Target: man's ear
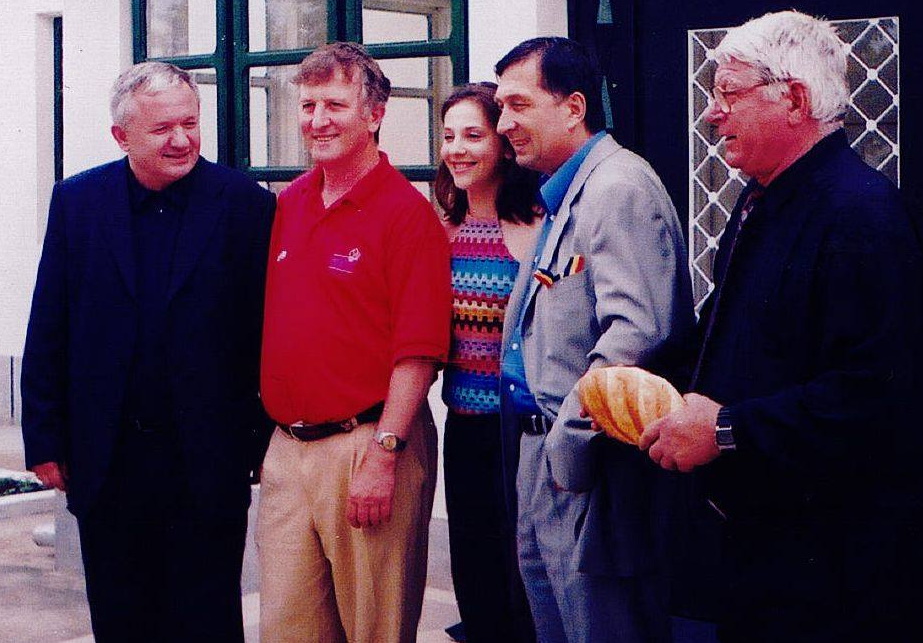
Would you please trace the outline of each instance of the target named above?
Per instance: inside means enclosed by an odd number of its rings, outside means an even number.
[[[587,107],[586,97],[580,92],[573,92],[563,100],[568,110],[568,128],[573,129],[585,122]]]
[[[801,81],[796,79],[788,82],[788,115],[790,123],[795,124],[803,122],[811,118],[812,104],[810,89]]]
[[[369,110],[370,117],[369,120],[369,131],[374,133],[380,129],[385,113],[385,104],[375,104]]]
[[[110,130],[113,137],[122,151],[127,153],[129,150],[129,146],[125,130],[120,125],[112,125]]]

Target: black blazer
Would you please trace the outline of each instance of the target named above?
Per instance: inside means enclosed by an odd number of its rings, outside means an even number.
[[[23,432],[27,467],[50,461],[65,462],[69,469],[68,507],[79,518],[91,509],[109,469],[121,422],[127,378],[137,339],[138,311],[127,177],[128,163],[125,159],[85,171],[54,186],[45,241],[37,278],[22,365]],[[190,176],[189,201],[178,239],[168,296],[167,357],[175,425],[193,499],[200,510],[218,515],[237,515],[249,502],[249,473],[252,466],[256,432],[266,426],[258,394],[260,344],[264,282],[268,244],[275,198],[241,173],[200,159]]]
[[[721,457],[707,469],[713,492],[731,514],[746,519],[775,518],[796,521],[807,515],[817,518],[848,517],[870,505],[898,502],[901,494],[914,495],[907,476],[920,467],[910,454],[922,454],[915,409],[919,393],[923,291],[920,247],[896,189],[884,176],[868,167],[849,147],[843,131],[829,135],[770,184],[740,233],[723,285],[714,328],[695,388],[731,409],[738,452]],[[714,272],[721,277],[728,262],[729,244],[722,240]],[[702,320],[707,321],[715,302],[714,295],[703,309]],[[738,207],[727,228],[733,230],[740,215]]]

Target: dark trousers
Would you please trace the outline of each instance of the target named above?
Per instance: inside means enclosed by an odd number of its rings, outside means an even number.
[[[445,488],[449,527],[451,568],[456,597],[468,643],[529,643],[535,640],[534,628],[518,568],[515,533],[515,518],[508,515],[504,498],[501,462],[500,415],[461,415],[450,411],[446,423],[444,451]]]
[[[97,643],[177,643],[211,641],[238,643],[244,642],[240,590],[240,581],[246,529],[245,507],[238,516],[213,518],[192,507],[174,437],[161,433],[147,434],[128,429],[116,452],[113,469],[96,507],[78,521],[93,631]]]
[[[887,513],[862,515],[857,507],[855,516],[809,527],[773,524],[766,520],[728,523],[725,530],[726,614],[719,624],[719,640],[723,643],[869,643],[875,641],[908,641],[915,638],[907,633],[917,627],[921,592],[921,560],[919,539],[922,533],[914,523],[902,524]]]

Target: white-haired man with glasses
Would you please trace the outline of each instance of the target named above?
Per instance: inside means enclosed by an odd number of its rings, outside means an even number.
[[[918,511],[920,438],[912,406],[919,398],[922,254],[895,186],[851,151],[842,125],[848,102],[845,49],[830,23],[793,11],[768,14],[729,31],[717,50],[713,98],[706,117],[721,137],[725,161],[750,177],[723,235],[715,263],[715,287],[701,313],[699,338],[685,408],[647,427],[640,444],[664,469],[700,471],[710,500],[722,515],[724,589],[718,635],[724,643],[907,640],[905,616],[918,593],[919,567],[911,554]]]

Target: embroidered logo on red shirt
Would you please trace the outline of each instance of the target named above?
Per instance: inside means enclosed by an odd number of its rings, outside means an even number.
[[[342,254],[334,253],[331,258],[328,268],[340,272],[353,273],[357,264],[361,257],[361,251],[357,248],[353,248],[346,255]]]

